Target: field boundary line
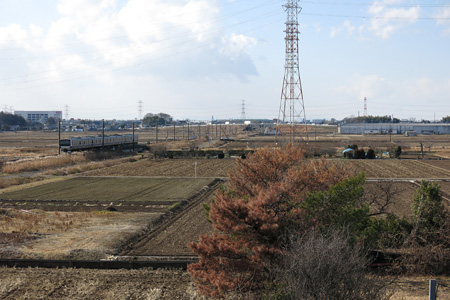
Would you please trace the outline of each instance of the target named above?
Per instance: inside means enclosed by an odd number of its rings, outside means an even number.
[[[139,269],[143,268],[164,269],[179,269],[186,270],[188,264],[192,263],[192,260],[166,260],[140,261],[130,260],[126,261],[110,260],[101,260],[97,261],[91,260],[49,260],[21,259],[0,259],[0,266],[15,268],[71,268],[94,269]]]
[[[426,181],[446,182],[450,182],[450,178],[420,178],[422,177],[414,178],[380,178],[373,177],[369,178],[366,178],[366,181],[369,182],[387,181],[398,182],[413,182],[425,180]]]

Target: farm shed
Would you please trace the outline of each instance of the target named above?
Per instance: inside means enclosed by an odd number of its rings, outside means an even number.
[[[450,134],[450,124],[444,123],[377,123],[349,123],[345,124],[338,125],[338,133],[343,134],[389,134],[390,132],[393,134],[404,134],[407,132],[415,132],[418,134]]]

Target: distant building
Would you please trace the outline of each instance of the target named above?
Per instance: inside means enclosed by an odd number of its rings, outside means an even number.
[[[406,134],[407,132],[419,134],[450,134],[450,123],[346,123],[348,124],[343,124],[338,127],[338,133],[343,134]]]
[[[35,123],[36,122],[40,123],[44,123],[46,122],[48,118],[62,119],[62,111],[15,111],[14,114],[20,116],[21,116],[27,121]]]

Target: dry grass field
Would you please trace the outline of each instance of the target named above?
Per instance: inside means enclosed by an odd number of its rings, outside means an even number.
[[[171,300],[176,299],[207,300],[203,297],[199,296],[189,274],[185,272],[176,270],[152,270],[148,269],[134,270],[97,270],[75,269],[22,269],[0,268],[0,280],[2,284],[0,288],[0,298],[20,300],[55,299],[90,299],[94,300],[105,299],[112,299],[116,300],[127,299]],[[386,278],[386,281],[394,281],[391,287],[395,290],[392,300],[428,300],[428,285],[429,277],[404,277],[397,279]],[[439,300],[450,300],[450,288],[440,285],[437,296]],[[450,285],[450,277],[437,278],[448,286]]]
[[[39,210],[3,209],[0,213],[0,257],[5,258],[63,259],[100,259],[117,252],[119,247],[124,246],[120,244],[135,234],[160,215],[160,213],[122,213],[102,211],[90,212],[47,212]]]

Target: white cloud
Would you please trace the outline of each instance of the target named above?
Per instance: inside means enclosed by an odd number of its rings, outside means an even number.
[[[339,26],[335,27],[332,27],[330,34],[330,37],[334,37],[338,34],[344,31],[346,32],[347,36],[352,36],[356,28],[355,27],[351,25],[350,21],[346,20],[344,23]]]
[[[438,25],[441,25],[446,27],[445,33],[450,34],[450,7],[444,7],[443,9],[442,7],[434,17]]]
[[[247,50],[257,44],[257,40],[254,38],[246,36],[242,34],[236,35],[238,34],[231,34],[231,36],[222,38],[222,47],[220,50],[220,52],[232,58],[235,58],[243,54],[248,54]]]
[[[383,90],[386,90],[388,84],[384,78],[379,76],[375,74],[372,74],[352,79],[352,83],[344,85],[339,86],[336,90],[338,93],[342,93],[355,99],[362,99],[365,97],[371,98],[379,96]]]
[[[29,37],[28,32],[19,25],[15,24],[11,24],[11,25],[4,27],[0,27],[0,47],[4,46],[8,46],[9,48],[14,47],[26,47],[26,39]]]
[[[381,1],[375,1],[369,8],[368,12],[372,17],[368,29],[375,35],[383,39],[387,39],[395,32],[401,28],[417,21],[420,15],[421,9],[420,5],[408,8],[403,8],[389,7],[390,4],[398,4],[405,1],[400,0],[385,0]]]
[[[219,78],[236,77],[241,80],[257,73],[255,65],[249,54],[249,49],[256,44],[256,39],[249,36],[229,33],[225,38],[218,22],[221,13],[219,0],[127,0],[120,6],[118,0],[58,0],[57,10],[60,15],[45,30],[35,25],[30,25],[26,28],[19,25],[0,26],[0,47],[15,48],[14,56],[28,58],[13,62],[22,63],[20,68],[14,67],[18,76],[28,73],[26,85],[32,88],[44,86],[53,86],[57,83],[78,85],[77,78],[91,78],[95,81],[112,86],[126,77],[137,79],[143,76],[155,75],[164,80],[174,80],[174,76],[183,80],[193,80],[197,78]],[[8,74],[5,67],[3,73]],[[10,89],[17,88],[11,85]]]

